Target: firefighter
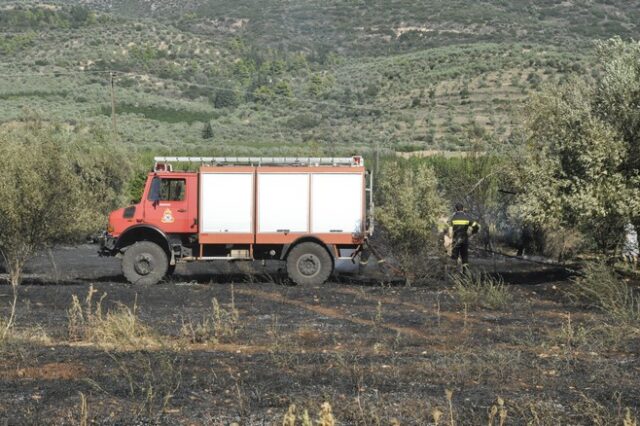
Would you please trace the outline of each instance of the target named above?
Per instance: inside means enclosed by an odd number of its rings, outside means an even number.
[[[480,229],[480,225],[464,211],[464,206],[460,203],[455,204],[455,212],[449,220],[449,235],[452,240],[452,248],[451,257],[456,263],[459,257],[462,262],[463,273],[468,267],[468,261],[469,239],[470,234],[476,234]]]

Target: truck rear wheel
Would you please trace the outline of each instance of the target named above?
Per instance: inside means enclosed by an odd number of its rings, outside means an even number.
[[[134,244],[125,251],[122,262],[122,270],[124,275],[129,282],[133,284],[150,285],[156,284],[166,275],[168,268],[168,258],[164,250],[154,242],[142,241]]]
[[[311,242],[306,242],[295,246],[288,255],[286,263],[288,276],[298,285],[319,285],[324,283],[329,277],[333,271],[333,264],[330,256],[326,249],[318,244]]]

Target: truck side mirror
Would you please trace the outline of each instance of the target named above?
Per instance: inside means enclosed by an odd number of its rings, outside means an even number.
[[[154,176],[152,180],[148,197],[149,201],[156,202],[160,201],[161,197],[161,180],[158,176]]]

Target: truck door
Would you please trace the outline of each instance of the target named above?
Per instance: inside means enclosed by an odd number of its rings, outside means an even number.
[[[155,176],[150,183],[145,208],[145,222],[156,226],[166,233],[197,233],[197,179],[195,174],[172,174],[161,176]]]

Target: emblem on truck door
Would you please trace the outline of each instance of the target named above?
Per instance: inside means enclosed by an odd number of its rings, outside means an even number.
[[[162,223],[172,223],[176,220],[174,218],[171,210],[167,208],[164,212],[162,217],[161,220]]]

